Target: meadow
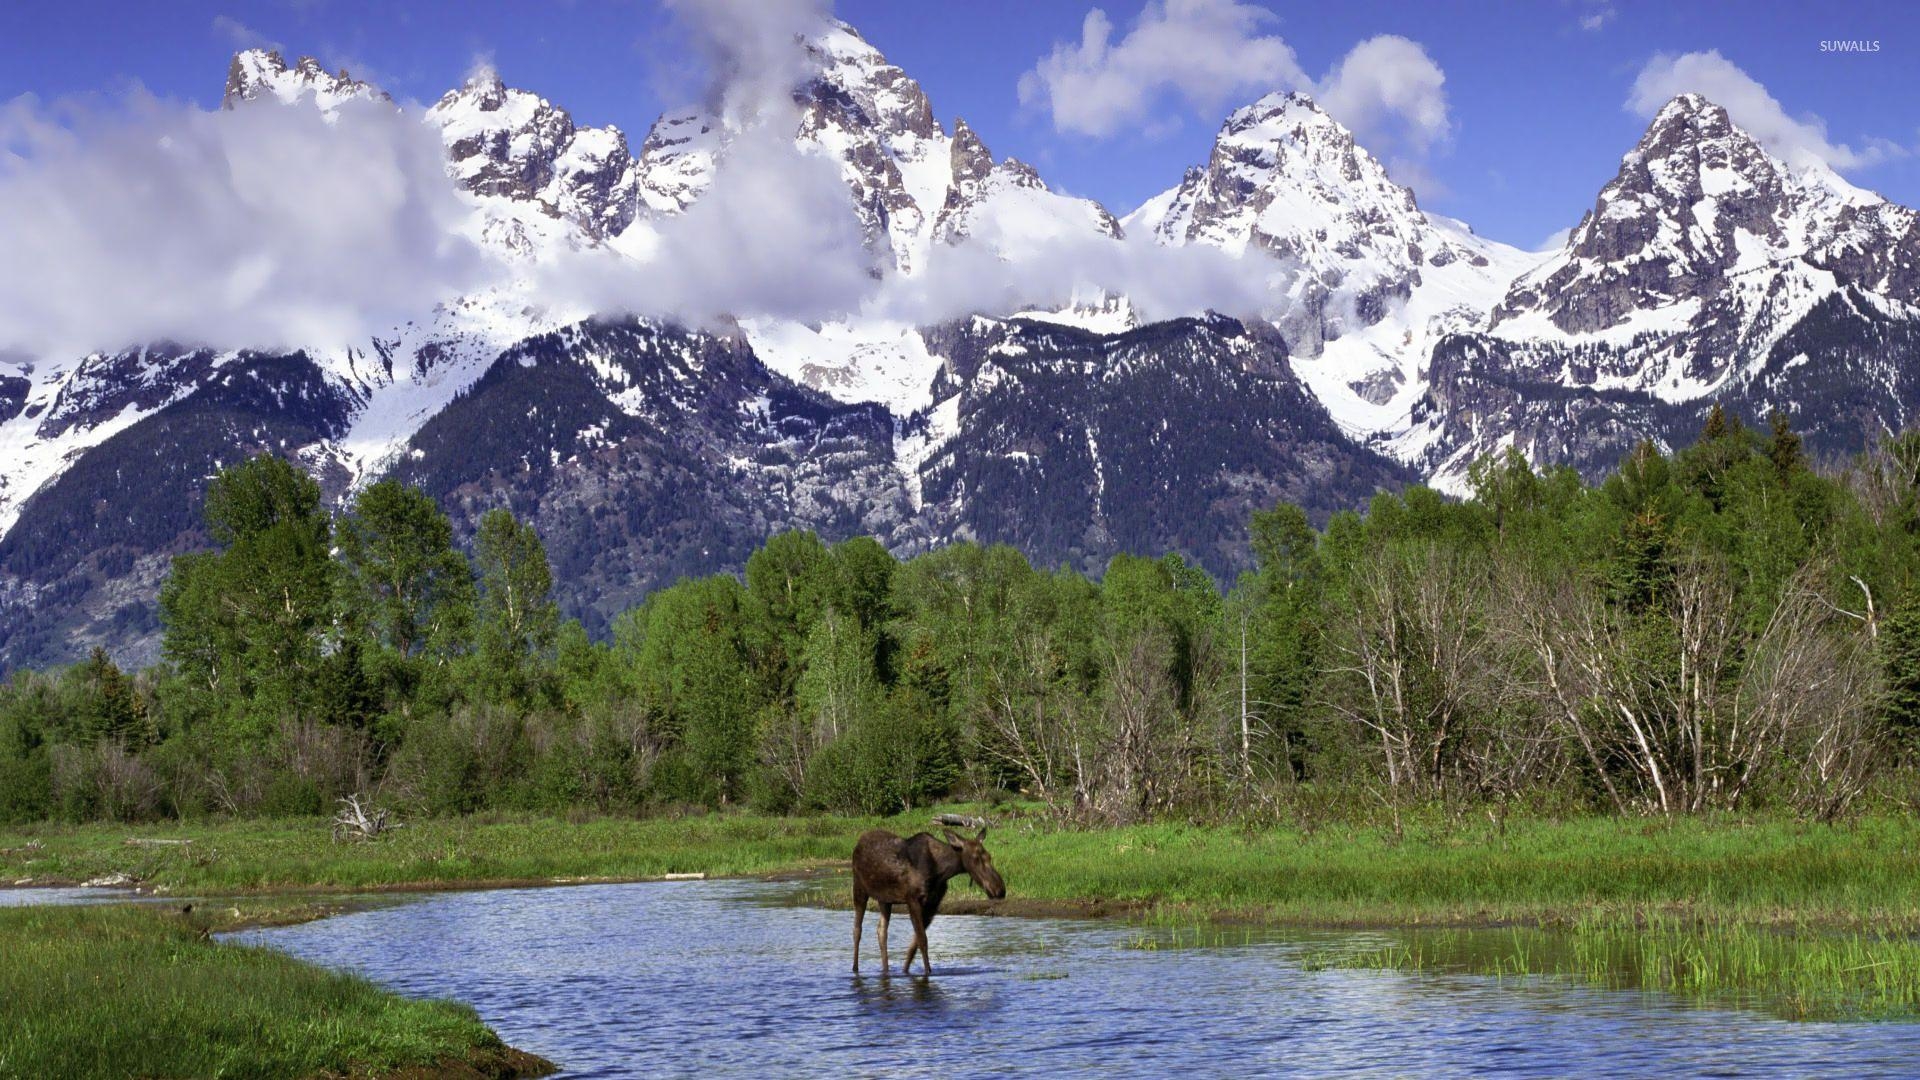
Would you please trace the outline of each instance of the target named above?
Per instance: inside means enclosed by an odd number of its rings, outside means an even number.
[[[171,906],[93,905],[0,908],[0,1077],[399,1077],[502,1078],[546,1075],[551,1064],[504,1046],[469,1007],[452,1002],[407,1000],[352,975],[330,972],[268,949],[220,943],[209,935],[223,924],[220,915],[183,914]]]
[[[1824,825],[1783,818],[1704,815],[1668,821],[1612,817],[1510,818],[1501,824],[1435,814],[1390,825],[1359,821],[1313,828],[1163,823],[1107,828],[1074,828],[1027,807],[1002,808],[988,836],[1011,897],[993,905],[964,883],[950,896],[946,910],[1014,915],[1109,915],[1191,932],[1194,943],[1229,941],[1236,927],[1387,930],[1399,944],[1318,955],[1315,963],[1516,976],[1552,975],[1761,1007],[1786,1016],[1920,1018],[1920,846],[1920,823],[1889,813]],[[793,876],[800,903],[848,905],[842,867],[858,832],[877,825],[908,833],[928,826],[929,811],[886,818],[709,813],[676,818],[556,818],[504,815],[419,820],[374,842],[333,842],[322,818],[216,821],[149,826],[43,825],[0,832],[0,879],[73,882],[120,874],[176,896],[248,894],[269,901],[287,895],[636,880],[679,874]]]

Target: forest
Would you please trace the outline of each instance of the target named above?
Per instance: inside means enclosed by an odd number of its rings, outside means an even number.
[[[177,555],[159,600],[165,658],[147,670],[124,672],[102,651],[64,670],[16,672],[0,689],[0,822],[319,814],[353,794],[420,816],[499,810],[635,814],[712,807],[889,814],[939,799],[1034,800],[1065,821],[1222,820],[1443,805],[1502,819],[1516,811],[1668,816],[1754,808],[1825,820],[1920,794],[1920,433],[1892,434],[1850,462],[1811,462],[1784,415],[1753,428],[1715,407],[1693,445],[1670,455],[1644,443],[1597,485],[1566,468],[1537,470],[1515,451],[1477,463],[1464,500],[1412,486],[1316,527],[1288,504],[1254,514],[1248,530],[1257,568],[1225,588],[1178,555],[1115,557],[1099,578],[1032,565],[1014,548],[955,543],[901,561],[869,537],[829,544],[807,531],[774,535],[733,574],[679,581],[619,617],[605,642],[560,615],[541,538],[506,508],[489,511],[466,546],[430,497],[393,479],[367,486],[336,514],[300,468],[267,454],[228,467],[208,485],[204,524],[213,549]]]

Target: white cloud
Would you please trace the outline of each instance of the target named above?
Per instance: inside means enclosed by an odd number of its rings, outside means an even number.
[[[1859,148],[1831,141],[1823,119],[1809,112],[1795,118],[1756,80],[1715,50],[1676,55],[1661,53],[1652,57],[1637,75],[1625,107],[1644,118],[1650,118],[1675,96],[1695,92],[1726,109],[1732,121],[1776,153],[1788,157],[1810,157],[1842,171],[1869,166],[1889,158],[1906,156],[1908,151],[1887,139],[1869,139]]]
[[[442,301],[492,288],[514,291],[554,312],[628,312],[706,326],[754,316],[814,322],[867,313],[924,324],[972,313],[1060,305],[1101,293],[1126,294],[1151,319],[1214,310],[1251,315],[1269,303],[1285,270],[1277,262],[1237,260],[1209,247],[1165,248],[1146,239],[1112,240],[1087,229],[1050,236],[978,237],[976,243],[937,246],[917,275],[877,274],[838,161],[795,144],[799,115],[791,90],[807,69],[792,32],[825,10],[811,1],[787,3],[774,30],[748,31],[763,5],[743,1],[680,8],[714,72],[708,96],[727,110],[729,141],[711,188],[683,214],[637,225],[618,247],[547,253],[534,262],[512,261],[468,239],[476,204],[447,174],[441,138],[417,106],[348,100],[328,119],[309,105],[263,101],[233,110],[206,111],[136,93],[116,105],[45,104],[27,96],[0,106],[0,352],[59,358],[157,340],[229,348],[325,348],[360,342],[421,316]],[[1392,97],[1392,88],[1376,84],[1367,94]],[[1003,258],[995,248],[1016,246],[1018,259]]]
[[[1613,3],[1589,3],[1579,19],[1579,25],[1582,30],[1588,32],[1596,32],[1603,28],[1617,16],[1617,10]]]
[[[212,29],[222,37],[233,49],[265,48],[275,50],[283,50],[281,43],[252,28],[230,16],[222,14],[214,17],[212,21]]]
[[[1086,14],[1079,43],[1060,43],[1019,80],[1022,104],[1047,106],[1057,130],[1104,138],[1151,120],[1168,96],[1177,96],[1194,112],[1211,116],[1242,99],[1307,83],[1291,47],[1279,37],[1258,32],[1277,19],[1265,8],[1235,0],[1151,0],[1125,36],[1114,43],[1112,21],[1101,8]]]
[[[1112,21],[1101,8],[1088,11],[1078,43],[1062,43],[1020,78],[1019,91],[1023,105],[1047,108],[1056,131],[1104,138],[1128,130],[1157,131],[1176,124],[1181,111],[1214,120],[1227,109],[1274,91],[1301,90],[1309,92],[1404,182],[1431,188],[1423,162],[1452,132],[1442,70],[1421,45],[1398,35],[1381,35],[1360,42],[1319,80],[1311,79],[1283,38],[1263,31],[1277,19],[1267,9],[1234,0],[1154,0],[1116,43]]]
[[[467,209],[445,173],[444,152],[436,135],[413,116],[373,102],[345,102],[331,124],[316,109],[261,107],[209,112],[136,93],[119,106],[44,104],[25,96],[0,106],[0,274],[0,347],[55,355],[153,340],[266,347],[327,344],[352,340],[416,315],[444,297],[481,284],[493,273],[486,255],[455,232]]]
[[[740,123],[753,123],[760,112],[770,109],[783,112],[790,106],[791,90],[808,74],[806,53],[799,39],[815,32],[832,17],[829,0],[665,0],[665,4],[689,39],[705,73],[705,106]]]
[[[1357,44],[1316,87],[1318,101],[1328,112],[1355,133],[1356,139],[1387,163],[1400,181],[1428,187],[1422,164],[1434,148],[1449,138],[1452,128],[1444,86],[1445,74],[1420,44],[1398,35],[1380,35]]]
[[[1569,227],[1557,230],[1550,234],[1534,247],[1534,252],[1547,253],[1556,252],[1565,247],[1573,229]]]

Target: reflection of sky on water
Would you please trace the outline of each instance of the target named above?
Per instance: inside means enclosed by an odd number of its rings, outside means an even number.
[[[1593,990],[1563,982],[1301,968],[1303,952],[1373,935],[1243,935],[1251,941],[1217,948],[1138,949],[1127,944],[1147,932],[1121,923],[943,916],[932,927],[933,979],[879,974],[871,915],[861,977],[850,974],[851,913],[760,902],[791,895],[791,885],[720,881],[451,893],[311,924],[239,934],[325,964],[355,969],[409,994],[453,997],[472,1003],[509,1043],[560,1061],[569,1076],[676,1075],[1190,1074],[1321,1073],[1484,1075],[1896,1074],[1920,1072],[1920,1025],[1787,1023],[1756,1014],[1684,1007],[1639,993]],[[896,966],[911,931],[891,935]]]

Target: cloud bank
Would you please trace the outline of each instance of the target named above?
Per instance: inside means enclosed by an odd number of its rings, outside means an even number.
[[[1652,118],[1673,96],[1695,92],[1726,109],[1733,122],[1776,153],[1788,158],[1813,158],[1841,171],[1858,169],[1909,153],[1891,140],[1871,138],[1858,147],[1831,141],[1824,120],[1814,114],[1793,115],[1759,82],[1716,50],[1675,55],[1662,53],[1651,58],[1636,75],[1625,108],[1643,118]]]
[[[49,105],[27,95],[0,106],[0,278],[0,349],[60,356],[154,340],[286,348],[357,340],[429,309],[438,300],[486,284],[495,272],[489,257],[457,231],[468,210],[446,176],[444,151],[435,133],[412,117],[373,102],[345,102],[332,124],[313,108],[247,108],[212,113],[137,92],[119,105],[67,102]]]
[[[685,2],[675,6],[712,75],[704,93],[725,119],[726,145],[711,187],[682,214],[641,220],[612,247],[546,247],[531,259],[477,240],[486,215],[539,214],[526,204],[488,203],[463,191],[448,173],[440,132],[418,105],[350,99],[326,115],[310,103],[249,102],[234,110],[208,111],[136,92],[123,100],[45,103],[27,96],[0,106],[0,301],[0,353],[56,359],[162,340],[224,348],[329,349],[360,343],[424,316],[440,302],[490,290],[552,313],[628,313],[709,327],[755,317],[815,323],[865,314],[926,325],[979,311],[1002,312],[1124,294],[1150,319],[1211,310],[1253,315],[1268,303],[1285,272],[1276,262],[1240,260],[1210,248],[1178,249],[1069,229],[1053,236],[992,236],[993,219],[966,245],[936,245],[923,270],[911,276],[879,273],[838,161],[795,142],[800,117],[793,90],[810,72],[797,36],[827,14],[812,0]]]

